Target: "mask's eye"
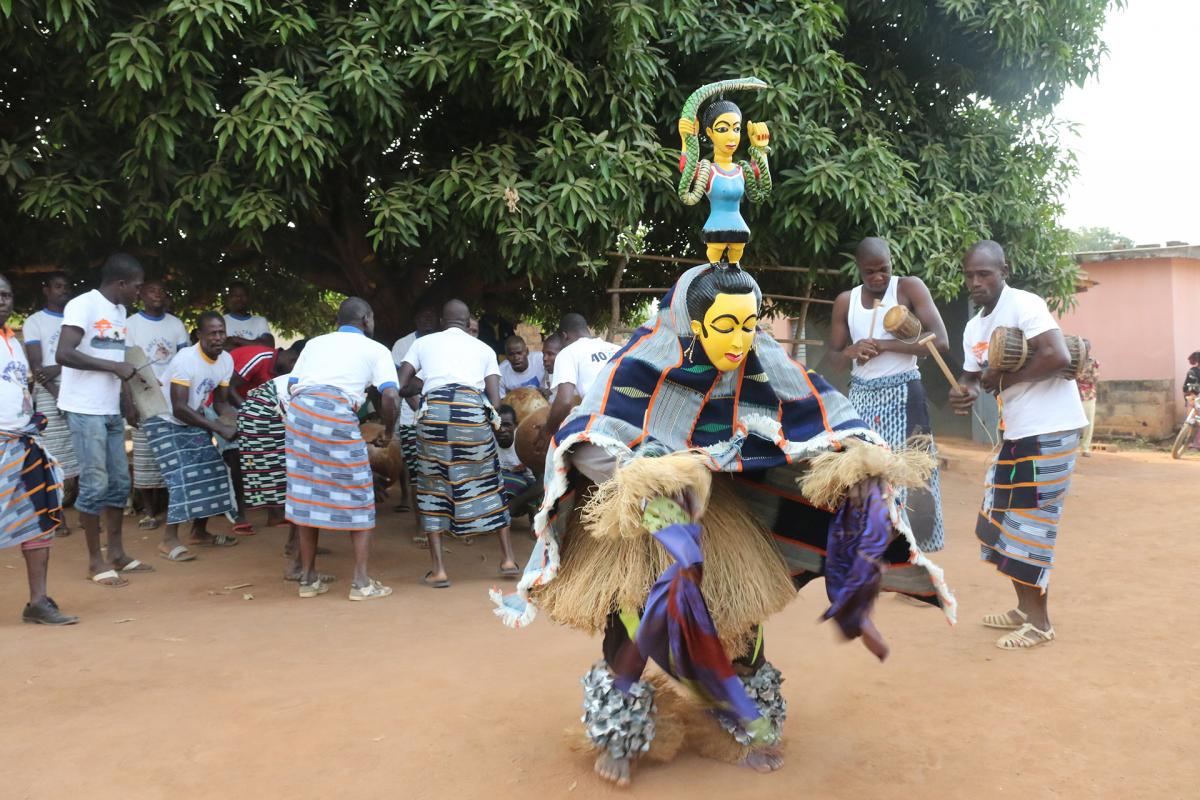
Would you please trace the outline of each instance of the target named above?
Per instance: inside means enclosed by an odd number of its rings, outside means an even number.
[[[732,332],[736,326],[726,322],[721,322],[723,323],[710,325],[710,327],[715,333],[728,334]]]

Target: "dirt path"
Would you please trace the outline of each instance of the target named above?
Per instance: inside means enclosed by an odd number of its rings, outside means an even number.
[[[387,513],[377,538],[373,573],[397,590],[389,599],[357,605],[346,600],[350,542],[326,536],[334,552],[321,566],[343,577],[328,596],[302,602],[280,578],[282,534],[271,530],[188,565],[154,558],[154,537],[133,536],[133,550],[159,569],[114,592],[87,584],[81,536],[57,542],[52,557],[52,593],[66,610],[85,617],[76,628],[44,629],[19,624],[25,589],[19,552],[0,551],[0,669],[6,734],[0,742],[4,798],[223,798],[597,798],[615,795],[591,776],[589,759],[568,749],[563,731],[579,729],[579,677],[598,655],[598,642],[542,620],[516,633],[494,621],[486,595],[499,558],[496,544],[452,545],[450,591],[418,586],[428,555],[412,545],[409,520]],[[950,629],[936,614],[884,597],[877,618],[894,654],[882,667],[859,645],[838,643],[833,628],[813,624],[825,603],[818,583],[768,626],[769,657],[782,670],[791,707],[784,770],[769,777],[691,757],[638,773],[631,795],[651,798],[747,797],[830,798],[1192,798],[1200,781],[1196,576],[1200,539],[1195,513],[1200,459],[1174,463],[1160,453],[1100,454],[1083,461],[1067,503],[1053,598],[1059,642],[1033,653],[1004,653],[991,646],[997,635],[975,623],[982,613],[1010,608],[1011,591],[992,569],[978,562],[973,530],[986,452],[969,444],[942,444],[953,463],[943,480],[949,546],[939,559],[961,604],[960,625]]]

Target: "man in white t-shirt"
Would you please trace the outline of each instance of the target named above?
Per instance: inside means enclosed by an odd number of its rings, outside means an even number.
[[[406,512],[410,510],[410,503],[415,504],[412,494],[417,468],[418,451],[416,432],[416,412],[420,403],[416,395],[401,398],[395,438],[399,441],[408,476],[407,495],[395,509],[399,512]],[[439,330],[439,320],[437,311],[430,307],[424,307],[417,311],[413,319],[415,330],[395,341],[391,353],[398,371],[413,343],[419,338]],[[415,379],[419,380],[421,376],[417,375]]]
[[[837,296],[833,308],[829,339],[830,353],[835,363],[851,366],[851,378],[848,398],[863,420],[898,452],[912,436],[932,435],[928,406],[917,359],[929,355],[926,345],[916,343],[921,337],[901,341],[883,327],[886,313],[901,305],[933,336],[933,345],[944,354],[949,352],[949,339],[942,318],[925,283],[918,277],[893,275],[890,247],[882,237],[866,237],[855,248],[855,261],[863,283]],[[897,492],[908,518],[918,545],[923,552],[941,551],[944,539],[939,472],[935,469],[927,487]]]
[[[46,417],[47,423],[39,438],[45,447],[58,462],[63,472],[66,503],[76,494],[79,468],[65,414],[58,408],[57,399],[60,382],[61,368],[55,359],[63,318],[63,309],[70,298],[71,282],[64,272],[48,273],[43,282],[44,308],[29,316],[22,327],[25,349],[33,369],[34,384],[33,389],[34,409]],[[59,529],[58,536],[68,536],[71,532],[64,515],[63,523]]]
[[[238,543],[233,536],[210,534],[207,530],[208,518],[233,512],[236,506],[229,474],[221,455],[213,440],[214,435],[230,440],[237,435],[228,389],[233,370],[233,358],[224,350],[225,330],[223,317],[215,311],[203,311],[197,321],[198,343],[179,351],[169,362],[162,377],[164,399],[171,411],[141,423],[155,459],[168,487],[169,497],[166,526],[158,549],[162,558],[177,562],[191,561],[196,557],[178,538],[178,527],[183,522],[192,522],[189,546],[231,546]],[[214,419],[203,413],[210,401],[218,418]]]
[[[229,284],[226,295],[224,319],[227,331],[226,348],[230,350],[247,345],[256,344],[274,348],[274,338],[269,329],[269,324],[264,317],[249,312],[250,300],[248,290],[245,284],[239,281]]]
[[[441,535],[472,536],[498,531],[502,553],[500,572],[505,577],[520,577],[509,539],[510,518],[504,496],[493,426],[499,422],[494,409],[499,406],[499,370],[495,352],[468,332],[470,313],[465,303],[454,299],[444,305],[441,317],[442,331],[419,338],[407,352],[398,374],[403,395],[419,390],[412,380],[418,374],[422,376],[423,405],[417,420],[419,453],[417,487],[417,500],[422,529],[428,536],[433,566],[422,582],[434,588],[447,588],[449,583],[442,556]]]
[[[357,414],[371,385],[380,392],[383,432],[373,444],[387,449],[393,437],[399,402],[396,368],[387,347],[369,338],[374,332],[374,314],[368,302],[353,296],[340,304],[335,332],[310,339],[292,370],[286,416],[287,490],[284,516],[297,527],[301,554],[300,598],[313,598],[328,591],[327,579],[315,570],[319,529],[349,532],[356,561],[348,599],[358,601],[387,597],[393,591],[367,575],[370,535],[375,525],[374,479]]]
[[[159,383],[165,384],[164,377],[169,363],[176,353],[189,346],[188,332],[180,318],[166,312],[167,295],[161,280],[147,280],[143,284],[140,294],[142,309],[128,318],[126,344],[130,348],[139,347],[145,354]],[[159,525],[158,516],[166,509],[161,490],[167,486],[155,460],[145,431],[140,427],[135,427],[132,434],[133,476],[133,488],[141,494],[143,515],[138,524],[140,529],[153,529]]]
[[[555,363],[558,355],[564,345],[562,335],[556,332],[543,338],[542,347],[543,378],[542,387],[542,394],[553,404],[558,391],[551,388]]]
[[[145,272],[135,257],[121,253],[109,257],[102,268],[100,287],[72,299],[66,306],[57,351],[57,361],[62,367],[58,406],[65,411],[80,469],[79,494],[75,504],[87,541],[91,579],[100,586],[121,587],[128,583],[121,573],[153,571],[152,567],[126,554],[122,536],[123,513],[130,489],[129,467],[125,449],[123,407],[132,415],[132,411],[121,385],[133,375],[134,368],[125,361],[126,337],[126,305],[131,305],[139,294]],[[100,542],[99,515],[104,512],[108,551],[102,552]]]
[[[543,451],[548,447],[549,441],[575,405],[589,393],[596,378],[606,365],[610,357],[619,350],[617,346],[593,336],[584,317],[576,313],[569,313],[562,318],[559,330],[565,344],[555,359],[550,387],[556,394],[546,423],[539,436],[538,449]]]
[[[1001,246],[992,241],[980,241],[967,251],[963,264],[966,286],[980,312],[968,322],[963,334],[964,368],[959,382],[965,391],[951,389],[950,401],[958,414],[969,414],[981,390],[998,395],[1004,440],[988,472],[982,509],[976,523],[976,535],[981,543],[981,557],[1011,579],[1017,596],[1017,607],[1005,613],[985,615],[983,625],[1010,631],[996,642],[1004,650],[1026,650],[1052,641],[1055,635],[1048,614],[1047,591],[1064,499],[1069,488],[1082,429],[1087,423],[1075,382],[1061,375],[1071,361],[1060,329],[1041,297],[1006,285],[1009,270]],[[1016,372],[1001,372],[990,364],[989,344],[992,331],[1001,326],[1019,329],[1028,343],[1029,355],[1024,365]]]
[[[13,291],[8,279],[0,275],[0,463],[17,466],[0,471],[0,492],[5,499],[0,504],[0,548],[19,546],[24,560],[30,595],[22,616],[24,622],[34,624],[67,625],[79,622],[77,617],[65,615],[47,594],[47,583],[50,548],[63,518],[61,478],[50,465],[52,460],[40,441],[38,418],[34,416],[33,400],[28,389],[31,373],[23,346],[7,323],[13,309]]]
[[[522,388],[530,388],[541,389],[545,376],[543,362],[540,351],[530,351],[523,337],[513,333],[504,344],[507,361],[500,363],[500,392],[501,400],[509,392]]]

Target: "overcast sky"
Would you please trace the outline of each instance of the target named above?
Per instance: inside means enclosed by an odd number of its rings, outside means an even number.
[[[1181,240],[1200,245],[1200,63],[1196,55],[1200,23],[1200,0],[1129,0],[1127,10],[1111,13],[1102,36],[1110,50],[1097,75],[1082,88],[1071,88],[1058,108],[1059,117],[1079,124],[1078,138],[1068,140],[1078,156],[1079,173],[1065,196],[1066,212],[1064,222],[1070,227],[1105,226],[1134,239],[1138,244]]]

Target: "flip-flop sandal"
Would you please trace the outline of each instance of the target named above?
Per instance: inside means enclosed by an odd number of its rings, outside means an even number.
[[[196,555],[192,553],[188,548],[182,545],[177,545],[168,552],[159,551],[160,557],[173,562],[188,562],[196,559]]]
[[[252,524],[248,522],[242,522],[232,525],[232,531],[235,535],[242,536],[252,536],[256,534],[256,530]]]
[[[129,581],[121,577],[115,569],[112,569],[93,575],[89,579],[96,584],[109,588],[122,588],[128,585]]]
[[[1000,638],[996,643],[997,648],[1004,650],[1028,650],[1050,643],[1056,638],[1053,628],[1044,631],[1037,628],[1031,623],[1025,623],[1015,630]]]
[[[449,579],[443,579],[435,581],[430,580],[431,576],[434,574],[432,570],[426,573],[424,577],[421,578],[420,582],[424,585],[435,589],[448,588],[451,586]]]
[[[502,577],[517,578],[522,574],[522,570],[518,565],[513,567],[501,567],[499,572]]]
[[[188,542],[188,545],[206,547],[232,547],[239,543],[237,537],[220,534],[204,540],[192,540]]]
[[[1014,609],[1002,614],[993,614],[985,615],[982,619],[982,624],[987,627],[1004,630],[1016,630],[1022,627],[1028,619],[1028,615],[1018,609]],[[1013,617],[1014,613],[1018,619],[1014,621]]]
[[[159,527],[160,523],[156,516],[145,515],[137,523],[139,529],[144,530],[152,530]]]
[[[144,563],[137,559],[132,559],[123,566],[117,567],[114,563],[114,567],[120,571],[128,573],[149,572],[155,571],[152,566]]]
[[[318,573],[317,581],[324,584],[334,582],[338,579],[334,575],[322,573]],[[291,576],[284,574],[284,580],[288,582],[300,582],[300,575]]]

